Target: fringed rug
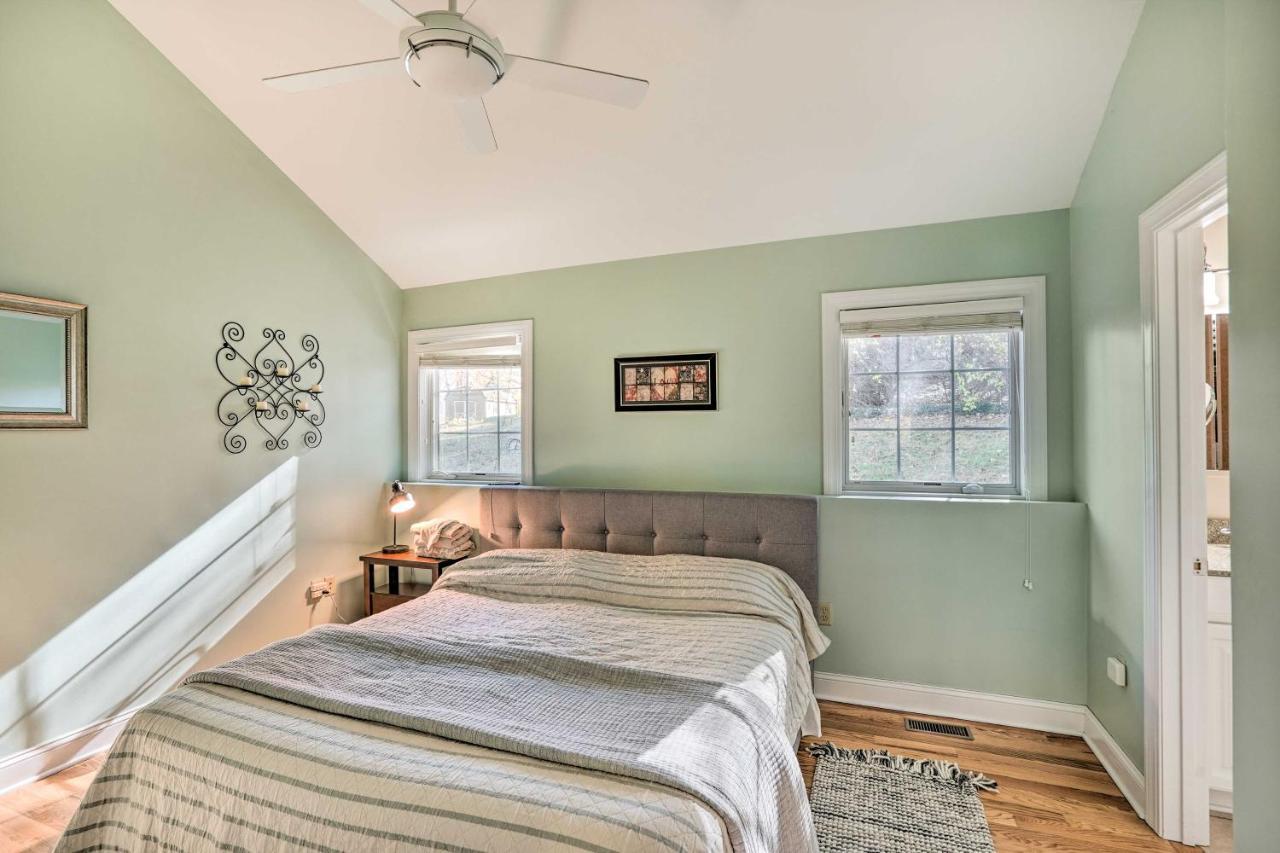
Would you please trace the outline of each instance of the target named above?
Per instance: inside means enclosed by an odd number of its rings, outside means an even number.
[[[807,751],[815,757],[816,765],[810,799],[821,853],[994,853],[994,847],[978,790],[996,791],[997,782],[979,773],[964,771],[950,763],[895,756],[882,750],[844,749],[828,743],[808,745]]]

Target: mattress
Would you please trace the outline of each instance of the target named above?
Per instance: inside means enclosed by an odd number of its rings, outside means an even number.
[[[689,793],[649,781],[565,765],[309,708],[218,684],[187,683],[138,713],[118,741],[59,845],[60,850],[110,849],[517,850],[730,850],[724,821],[708,804]],[[535,649],[574,658],[735,685],[759,698],[785,736],[818,733],[819,721],[808,662],[826,646],[798,587],[790,598],[796,613],[777,619],[738,578],[745,566],[778,584],[791,584],[780,571],[760,564],[704,557],[639,557],[554,551],[557,560],[591,559],[617,565],[632,581],[579,585],[535,582],[545,576],[531,568],[526,584],[450,583],[452,571],[432,593],[360,623],[494,646]],[[537,566],[549,553],[512,550],[485,559]],[[667,589],[682,586],[694,592],[666,599]]]

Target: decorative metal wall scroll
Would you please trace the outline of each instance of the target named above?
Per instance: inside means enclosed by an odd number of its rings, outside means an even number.
[[[287,435],[296,423],[306,425],[300,441],[312,449],[322,442],[321,426],[325,420],[325,409],[320,399],[325,368],[319,354],[318,340],[310,334],[301,337],[302,359],[297,361],[284,346],[286,335],[282,329],[264,328],[262,335],[265,341],[252,358],[246,358],[235,346],[244,339],[244,329],[239,323],[229,322],[222,327],[222,344],[215,354],[215,364],[220,375],[231,387],[221,397],[217,406],[218,419],[225,427],[223,446],[232,453],[241,453],[247,445],[243,426],[252,420],[267,435],[264,445],[267,450],[287,449],[290,445]]]

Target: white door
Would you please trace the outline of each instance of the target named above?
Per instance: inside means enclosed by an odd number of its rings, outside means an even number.
[[[1182,844],[1196,845],[1209,843],[1209,784],[1207,736],[1211,697],[1207,675],[1208,646],[1207,579],[1208,556],[1205,457],[1205,359],[1203,274],[1204,262],[1204,236],[1200,218],[1176,234],[1177,280],[1178,377],[1179,535],[1181,576],[1182,656],[1183,789]]]

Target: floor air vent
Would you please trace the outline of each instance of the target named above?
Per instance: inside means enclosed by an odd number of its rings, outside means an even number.
[[[905,722],[907,731],[940,735],[973,740],[972,732],[967,726],[929,721],[911,718],[907,718]]]

